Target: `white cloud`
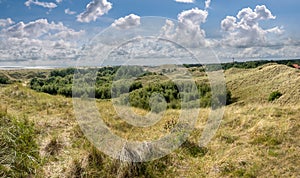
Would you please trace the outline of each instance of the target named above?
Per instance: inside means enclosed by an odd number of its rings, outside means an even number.
[[[68,30],[63,30],[58,32],[54,34],[53,34],[51,38],[56,39],[73,40],[78,39],[82,36],[83,36],[85,32],[83,30],[77,31],[76,31],[72,29],[66,29]]]
[[[6,18],[8,19],[0,19],[0,27],[4,27],[14,24],[14,20],[13,22],[11,18]]]
[[[194,3],[194,0],[175,0],[176,2],[185,3]]]
[[[65,14],[72,15],[76,14],[76,12],[74,11],[72,11],[68,8],[64,10]]]
[[[115,22],[111,25],[114,27],[120,29],[127,29],[141,25],[140,24],[140,17],[134,14],[130,14],[130,15],[120,18],[114,21]]]
[[[56,3],[60,3],[64,0],[56,0]]]
[[[166,20],[165,24],[161,29],[161,37],[174,41],[188,48],[194,52],[204,46],[208,46],[213,49],[219,58],[224,59],[230,59],[234,57],[237,59],[249,59],[280,58],[284,57],[293,58],[300,57],[300,52],[298,51],[300,47],[300,42],[296,40],[296,41],[287,40],[283,35],[283,27],[277,26],[270,28],[262,28],[259,21],[277,19],[266,6],[262,5],[263,6],[257,6],[253,10],[249,8],[244,8],[235,16],[227,16],[221,23],[221,28],[224,34],[222,38],[215,39],[209,38],[211,39],[206,38],[205,32],[201,27],[206,21],[208,14],[207,10],[193,9],[184,11],[178,15],[178,24],[170,20]]]
[[[283,35],[284,32],[283,27],[276,26],[272,28],[263,28],[259,22],[265,20],[272,20],[277,18],[271,12],[265,5],[259,5],[254,8],[256,9],[246,8],[240,10],[236,16],[227,16],[221,23],[221,28],[224,33],[223,38],[218,41],[216,40],[211,40],[212,43],[218,56],[221,58],[225,58],[230,59],[234,57],[238,59],[245,59],[286,58],[296,58],[300,56],[300,52],[297,51],[300,47],[299,41],[293,41],[286,39]]]
[[[111,3],[106,0],[93,0],[86,6],[86,10],[77,16],[77,21],[81,22],[85,22],[87,23],[91,21],[94,21],[99,17],[107,13],[112,7],[112,3]]]
[[[165,25],[162,29],[161,32],[161,36],[171,40],[174,40],[188,47],[195,47],[203,45],[205,45],[206,42],[205,37],[205,31],[201,28],[201,24],[205,23],[208,15],[207,11],[196,8],[192,8],[194,9],[184,11],[178,15],[178,24],[175,28],[175,24],[171,21],[167,20]]]
[[[194,62],[193,56],[184,48],[180,46],[175,43],[170,42],[170,41],[157,38],[135,38],[135,39],[118,47],[111,51],[108,57],[110,61],[122,63],[127,62],[131,64],[159,64],[175,62],[180,64],[186,62]]]
[[[212,0],[206,0],[205,3],[205,9],[208,9],[210,7],[211,1]]]
[[[269,29],[264,29],[260,26],[259,21],[266,20],[275,19],[276,17],[272,15],[271,10],[267,9],[265,5],[260,5],[262,6],[258,6],[253,10],[250,8],[244,8],[238,13],[236,17],[231,16],[227,16],[221,23],[221,28],[226,34],[224,37],[223,42],[225,45],[241,47],[253,46],[254,45],[264,45],[268,43],[268,35],[273,34],[279,34],[283,33],[282,28],[276,27]]]
[[[277,46],[255,46],[244,48],[239,48],[231,47],[221,48],[215,49],[216,55],[221,59],[230,59],[234,58],[239,60],[252,59],[280,59],[285,58],[283,59],[295,58],[299,58],[300,56],[300,45],[293,44],[283,45],[285,44],[280,44]]]
[[[178,16],[178,21],[182,23],[186,23],[188,24],[200,26],[200,24],[205,22],[208,15],[208,12],[197,8],[193,8],[193,9],[181,12]]]
[[[3,29],[3,33],[4,33],[9,36],[14,37],[21,38],[25,37],[38,38],[44,35],[47,35],[52,32],[59,31],[64,31],[68,29],[69,28],[65,27],[62,23],[53,23],[55,22],[48,23],[48,20],[46,19],[38,19],[38,20],[30,22],[26,24],[24,22],[20,22],[16,24],[5,29]]]
[[[45,39],[50,39],[53,37],[59,37],[59,39],[64,39],[71,40],[75,37],[77,37],[81,35],[83,35],[84,31],[76,31],[72,29],[67,27],[61,22],[56,23],[52,21],[53,22],[48,22],[48,20],[46,19],[37,19],[39,20],[32,21],[28,23],[20,22],[14,25],[10,26],[5,29],[4,28],[1,32],[1,36],[19,38],[31,38],[36,39],[40,38]]]
[[[1,40],[0,43],[0,61],[18,61],[22,60],[26,61],[31,60],[43,60],[40,62],[59,59],[75,59],[79,55],[80,41],[85,33],[84,31],[76,31],[68,27],[64,26],[64,24],[60,22],[56,23],[54,22],[50,22],[46,19],[39,19],[28,23],[20,22],[5,28],[1,30],[0,35]]]
[[[56,8],[57,6],[55,3],[51,2],[41,2],[37,0],[27,0],[24,4],[28,7],[32,6],[30,5],[32,4],[46,8],[51,9]]]

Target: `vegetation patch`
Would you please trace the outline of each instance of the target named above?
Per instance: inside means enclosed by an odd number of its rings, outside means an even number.
[[[162,73],[149,72],[138,66],[132,66],[124,68],[116,67],[105,67],[98,69],[84,69],[76,70],[71,68],[51,71],[49,77],[45,78],[33,78],[30,82],[30,88],[37,91],[48,93],[54,95],[59,94],[68,97],[94,97],[98,99],[104,99],[119,98],[118,103],[122,105],[127,105],[148,110],[152,109],[156,113],[161,112],[165,102],[167,108],[172,109],[206,107],[210,107],[214,103],[216,106],[220,104],[222,105],[232,103],[231,92],[217,94],[219,95],[212,99],[211,88],[207,81],[196,81],[196,83],[188,80],[179,80],[175,82],[167,79],[156,81],[156,78],[163,77]],[[81,87],[72,88],[74,81],[74,76]],[[160,97],[152,97],[156,95]]]
[[[72,99],[68,97],[57,96],[57,95],[72,96],[72,88],[74,76],[72,69],[49,70],[41,71],[27,70],[3,71],[3,74],[13,81],[22,80],[22,84],[9,84],[0,86],[1,106],[2,110],[0,124],[0,177],[200,177],[295,177],[299,175],[299,158],[298,143],[300,132],[299,117],[299,71],[283,65],[270,64],[256,69],[232,69],[225,72],[227,83],[233,98],[237,98],[237,103],[226,106],[225,113],[221,124],[216,134],[205,147],[199,147],[198,143],[207,125],[212,122],[206,118],[211,112],[211,108],[201,108],[195,128],[188,139],[182,146],[163,158],[143,163],[133,163],[114,160],[93,146],[85,136],[76,122],[72,108]],[[162,75],[160,71],[148,72],[135,78],[130,84],[124,81],[132,77],[131,72],[139,72],[139,69],[123,71],[125,78],[116,77],[118,73],[118,67],[106,67],[87,72],[83,70],[78,74],[82,76],[82,83],[96,83],[95,88],[91,88],[84,86],[76,91],[79,97],[84,94],[88,96],[93,93],[97,96],[96,106],[101,112],[101,117],[113,133],[125,139],[133,141],[155,140],[173,131],[180,131],[185,125],[178,125],[181,103],[188,105],[196,105],[200,103],[201,107],[211,106],[211,100],[224,100],[224,95],[211,99],[210,85],[205,75],[206,66],[194,65],[187,69],[195,75],[197,96],[199,101],[193,100],[193,96],[184,91],[180,92],[175,83]],[[149,111],[149,105],[157,100],[165,100],[168,109],[160,121],[150,127],[145,128],[135,127],[129,124],[116,114],[112,101],[114,95],[110,96],[113,87],[116,96],[124,96],[126,90],[129,89],[129,101],[131,105],[140,101],[144,104],[131,109],[137,114],[145,116]],[[285,94],[277,102],[268,102],[268,96],[275,89]],[[39,151],[46,152],[41,162]],[[161,106],[156,105],[155,111],[160,112]],[[29,85],[34,91],[25,87],[30,78]],[[176,74],[176,70],[163,71]],[[90,77],[95,74],[95,81]],[[40,132],[36,132],[35,127],[39,128]],[[40,148],[33,141],[39,142]],[[191,106],[182,106],[186,108]],[[24,115],[28,116],[29,120]]]
[[[36,174],[40,164],[39,150],[37,145],[35,141],[36,133],[33,123],[29,121],[25,118],[16,118],[11,116],[4,112],[0,112],[0,145],[1,149],[0,154],[0,177],[28,177],[32,176]]]
[[[269,96],[268,100],[271,101],[273,101],[280,98],[283,94],[282,93],[278,91],[273,91],[275,92],[272,92]]]
[[[11,82],[11,80],[5,75],[1,73],[0,74],[0,84],[10,84]]]

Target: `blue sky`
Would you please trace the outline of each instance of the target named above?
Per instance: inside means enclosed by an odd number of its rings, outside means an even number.
[[[218,0],[197,0],[193,2],[177,2],[173,0],[83,0],[79,1],[69,0],[0,0],[0,36],[1,40],[0,47],[0,66],[9,65],[29,65],[31,61],[40,61],[33,63],[42,65],[46,61],[56,61],[51,63],[64,63],[61,61],[76,59],[81,54],[77,50],[96,34],[115,23],[115,27],[126,28],[135,28],[127,24],[140,25],[140,18],[146,16],[158,16],[177,20],[188,27],[177,32],[182,34],[172,34],[164,37],[181,43],[180,38],[188,38],[202,41],[196,44],[206,45],[213,48],[220,59],[226,60],[233,56],[241,60],[257,59],[300,58],[300,26],[298,22],[300,15],[299,11],[300,1],[296,0],[275,1],[267,0],[228,0],[224,1]],[[197,36],[189,37],[187,32],[193,30]],[[190,46],[186,42],[182,41],[183,45]],[[190,45],[197,49],[197,45]],[[206,8],[204,2],[208,3]],[[90,4],[90,9],[86,7]]]

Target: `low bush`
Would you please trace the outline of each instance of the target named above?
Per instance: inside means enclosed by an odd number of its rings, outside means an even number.
[[[269,96],[268,100],[271,101],[273,101],[281,97],[282,95],[283,94],[278,91],[273,91],[275,92],[272,92]]]
[[[10,79],[6,76],[5,75],[0,73],[0,84],[7,84],[11,83]]]

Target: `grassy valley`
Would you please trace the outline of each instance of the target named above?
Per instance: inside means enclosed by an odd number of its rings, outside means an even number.
[[[198,143],[211,110],[211,100],[219,98],[211,98],[211,89],[203,66],[186,66],[194,78],[198,87],[185,92],[180,90],[162,74],[169,73],[174,76],[179,72],[173,70],[167,71],[157,70],[145,73],[129,84],[117,77],[116,96],[120,97],[129,92],[130,103],[134,106],[133,111],[140,115],[146,115],[149,111],[150,100],[153,93],[161,93],[166,100],[166,111],[161,119],[155,125],[145,128],[132,126],[119,117],[115,111],[109,91],[114,84],[113,80],[118,76],[118,67],[107,68],[96,71],[96,80],[90,82],[96,83],[96,90],[80,90],[75,97],[91,97],[95,94],[97,107],[101,113],[104,121],[113,132],[123,138],[130,140],[149,140],[156,139],[168,133],[178,122],[181,107],[179,103],[181,97],[187,97],[184,101],[190,110],[193,105],[199,104],[200,112],[195,128],[187,140],[180,147],[170,154],[154,161],[141,163],[122,162],[111,158],[95,148],[83,134],[76,120],[73,106],[72,95],[73,69],[51,70],[6,70],[0,71],[1,80],[0,95],[1,99],[0,118],[1,122],[0,131],[0,177],[151,177],[299,177],[300,153],[300,70],[283,64],[270,63],[249,67],[227,66],[225,72],[227,90],[225,94],[227,98],[224,117],[218,130],[208,145],[199,148]],[[123,73],[122,76],[132,77],[130,72],[142,73],[138,67]],[[277,91],[282,95],[273,100],[269,100],[270,94]],[[188,82],[181,85],[189,85]],[[157,113],[161,112],[158,107]]]

